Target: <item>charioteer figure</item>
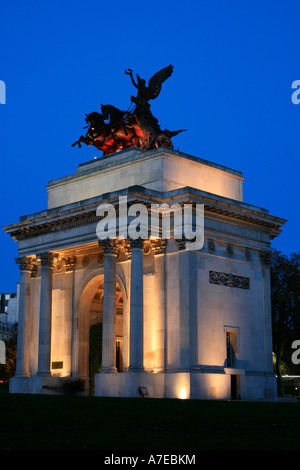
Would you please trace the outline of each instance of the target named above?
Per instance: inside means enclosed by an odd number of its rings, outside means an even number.
[[[157,120],[151,113],[149,101],[157,98],[160,93],[162,85],[173,73],[173,66],[169,65],[158,72],[151,77],[147,86],[146,81],[137,74],[136,81],[133,77],[133,71],[130,69],[125,70],[125,73],[130,76],[132,83],[137,90],[137,96],[131,96],[131,101],[134,105],[133,110],[123,111],[118,109],[111,105],[101,105],[101,114],[96,112],[90,113],[85,120],[90,123],[90,116],[97,120],[97,127],[91,124],[85,137],[81,136],[79,140],[73,144],[81,146],[81,142],[87,145],[93,145],[100,150],[106,155],[118,151],[132,147],[136,147],[148,150],[160,147],[174,148],[170,138],[184,131],[180,129],[177,131],[162,130],[159,125]]]
[[[135,110],[131,113],[139,117],[143,117],[150,120],[151,124],[157,126],[159,121],[151,114],[149,101],[157,98],[161,90],[162,85],[165,80],[170,77],[173,71],[173,66],[169,65],[158,72],[152,76],[148,84],[148,88],[146,85],[146,80],[142,79],[137,73],[137,81],[135,81],[133,77],[133,73],[131,69],[128,69],[124,72],[129,75],[131,79],[131,81],[135,88],[137,88],[138,92],[136,97],[131,96],[131,100],[136,106]]]

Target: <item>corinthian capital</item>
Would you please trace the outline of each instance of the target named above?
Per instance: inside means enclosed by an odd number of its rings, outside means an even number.
[[[111,254],[116,255],[117,253],[117,248],[116,241],[113,239],[105,238],[107,239],[101,240],[98,243],[100,247],[102,247],[104,253],[107,254]]]
[[[52,269],[53,267],[54,258],[54,254],[50,252],[46,252],[39,254],[39,258],[43,267],[48,267]]]
[[[140,238],[136,239],[130,239],[129,242],[130,240],[130,245],[131,249],[143,249],[144,245],[144,240]]]
[[[21,271],[28,271],[32,273],[36,272],[36,262],[30,257],[23,256],[25,257],[21,257],[15,258],[16,265],[17,264],[18,264]]]

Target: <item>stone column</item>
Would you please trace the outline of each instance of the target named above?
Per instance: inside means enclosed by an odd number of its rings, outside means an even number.
[[[41,262],[41,288],[40,309],[39,332],[38,370],[36,375],[43,376],[50,376],[51,374],[50,370],[51,350],[51,330],[52,298],[52,280],[53,258],[53,254],[49,252],[46,252],[39,255]]]
[[[109,239],[98,243],[102,246],[105,255],[104,262],[104,286],[103,309],[103,319],[102,360],[101,373],[110,373],[117,372],[116,365],[116,257],[117,253],[115,243],[114,241]]]
[[[262,284],[262,313],[264,340],[264,369],[268,372],[273,371],[273,363],[272,352],[273,348],[272,339],[272,322],[271,299],[271,290],[270,269],[272,261],[271,252],[268,250],[264,250],[260,252]]]
[[[129,366],[128,370],[135,371],[140,371],[144,370],[143,359],[143,332],[144,328],[143,309],[143,245],[144,241],[140,239],[131,241],[131,276],[130,299],[130,351]]]
[[[197,302],[197,252],[186,249],[185,240],[177,240],[179,260],[179,310],[180,314],[179,321],[180,347],[180,367],[183,369],[192,368],[196,368],[198,364],[198,325]]]
[[[16,258],[16,263],[19,264],[20,272],[20,281],[19,304],[18,332],[17,339],[17,360],[15,377],[29,377],[29,354],[30,332],[30,294],[31,274],[32,274],[34,265],[31,258],[27,257]]]
[[[63,260],[65,265],[65,319],[64,323],[65,327],[65,331],[64,336],[66,345],[65,352],[65,358],[66,364],[64,364],[64,368],[67,375],[71,375],[72,361],[72,349],[73,333],[72,329],[73,311],[73,300],[74,290],[73,286],[74,282],[74,269],[76,262],[76,257],[72,256]]]
[[[159,240],[153,247],[155,255],[155,287],[156,307],[157,305],[155,323],[156,326],[155,331],[155,359],[154,366],[157,371],[161,371],[165,369],[166,348],[165,339],[165,330],[166,320],[165,316],[166,312],[165,305],[165,254],[167,246],[167,240]]]

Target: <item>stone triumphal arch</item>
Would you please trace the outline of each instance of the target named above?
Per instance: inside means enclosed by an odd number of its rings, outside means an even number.
[[[80,164],[75,173],[47,183],[48,205],[44,211],[21,217],[19,221],[3,229],[18,243],[18,262],[20,269],[20,300],[16,375],[10,382],[10,391],[26,393],[64,393],[66,384],[83,383],[82,393],[90,393],[92,358],[97,358],[93,379],[95,396],[138,396],[140,387],[145,387],[151,397],[271,399],[276,399],[276,380],[273,374],[269,252],[272,239],[279,235],[286,220],[270,215],[268,210],[243,202],[243,177],[240,172],[172,149],[160,148],[153,150],[131,148]],[[151,204],[201,205],[204,209],[204,245],[187,248],[187,238],[178,239],[172,235],[166,240],[158,235],[133,239],[124,235],[98,239],[99,205],[107,204],[119,213],[119,199],[125,197],[129,208],[138,202],[150,211]]]

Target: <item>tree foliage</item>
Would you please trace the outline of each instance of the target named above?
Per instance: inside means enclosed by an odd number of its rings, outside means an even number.
[[[90,373],[90,394],[94,396],[95,386],[95,374],[99,373],[101,368],[102,360],[102,321],[92,326],[90,330],[90,369],[89,367]]]
[[[289,257],[276,250],[272,250],[271,279],[272,322],[273,338],[273,348],[276,360],[276,375],[280,378],[283,368],[290,374],[300,374],[300,365],[293,364],[291,358],[293,350],[291,348],[293,341],[300,340],[300,253],[292,253]]]
[[[4,341],[6,348],[6,363],[4,364],[0,364],[0,381],[6,382],[10,381],[8,380],[15,375],[16,365],[16,358],[17,338],[17,334],[14,334],[14,335]]]

